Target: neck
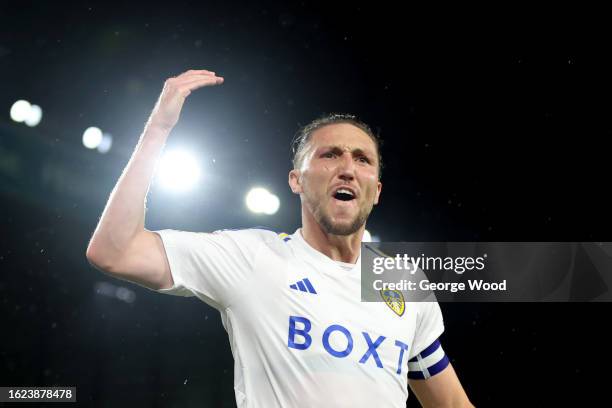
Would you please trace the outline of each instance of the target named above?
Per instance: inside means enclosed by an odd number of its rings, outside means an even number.
[[[361,241],[365,228],[365,224],[361,226],[358,231],[350,235],[336,235],[325,232],[312,216],[313,215],[302,213],[302,235],[305,241],[313,248],[327,256],[333,260],[352,264],[356,263],[360,253]]]

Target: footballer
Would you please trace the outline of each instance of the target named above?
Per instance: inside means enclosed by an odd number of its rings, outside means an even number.
[[[365,123],[350,115],[326,115],[303,127],[294,141],[293,167],[288,174],[288,185],[301,201],[301,227],[289,234],[260,229],[223,230],[207,233],[172,230],[150,231],[145,228],[145,201],[156,163],[190,93],[200,88],[223,84],[224,78],[208,70],[191,70],[167,80],[131,158],[111,194],[87,249],[87,258],[91,264],[115,277],[136,283],[161,293],[182,296],[194,296],[218,310],[229,339],[234,359],[234,387],[237,407],[405,407],[410,387],[424,407],[468,407],[472,406],[438,339],[445,329],[438,302],[405,302],[399,296],[388,302],[360,302],[360,246],[368,216],[381,196],[381,159],[377,137]]]

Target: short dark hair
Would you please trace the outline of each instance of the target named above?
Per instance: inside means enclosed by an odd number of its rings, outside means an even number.
[[[374,133],[369,126],[354,115],[350,114],[344,114],[333,113],[326,114],[316,119],[299,129],[294,136],[292,143],[292,161],[294,169],[298,169],[301,165],[304,158],[304,152],[309,141],[313,133],[317,130],[328,125],[345,123],[350,124],[362,130],[371,138],[375,145],[378,159],[378,167],[379,179],[381,178],[383,166],[381,151],[382,141],[378,134]]]

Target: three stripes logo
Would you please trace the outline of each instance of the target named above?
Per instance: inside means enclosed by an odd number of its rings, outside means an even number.
[[[289,287],[294,290],[298,290],[304,292],[312,293],[313,294],[317,294],[317,293],[312,284],[307,277],[295,283],[290,285]]]

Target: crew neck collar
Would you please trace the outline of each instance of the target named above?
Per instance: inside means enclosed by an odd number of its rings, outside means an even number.
[[[353,272],[356,268],[360,267],[361,261],[361,252],[360,252],[355,264],[338,261],[336,261],[319,251],[310,245],[304,238],[302,234],[302,228],[298,228],[293,235],[293,238],[298,242],[305,252],[312,258],[319,262],[323,262],[340,270],[346,272]]]

